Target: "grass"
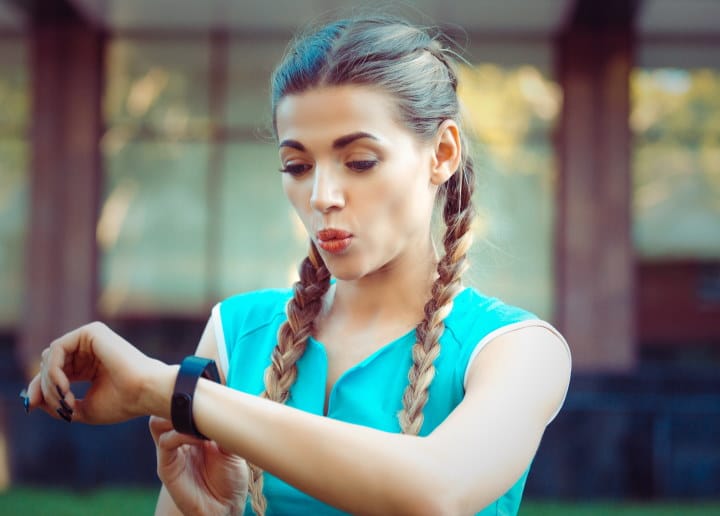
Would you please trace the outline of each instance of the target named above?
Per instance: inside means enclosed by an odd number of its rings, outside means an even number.
[[[123,516],[127,515],[140,516],[153,514],[158,490],[121,488],[115,489],[105,489],[81,493],[64,490],[29,488],[14,488],[0,494],[0,515],[7,516],[93,516],[101,514],[105,516]],[[664,503],[621,503],[597,502],[575,503],[526,501],[521,507],[520,516],[709,516],[720,515],[720,501],[709,503],[678,502]]]
[[[655,516],[715,516],[720,515],[720,502],[707,503],[693,502],[656,502],[650,503],[628,502],[618,502],[614,503],[608,502],[554,503],[527,501],[521,505],[519,516]]]
[[[134,516],[153,515],[158,493],[157,489],[129,489],[125,488],[111,489],[104,489],[85,493],[66,490],[31,488],[14,488],[0,494],[0,515],[7,516],[88,516],[92,515],[115,516],[123,516],[130,515]]]

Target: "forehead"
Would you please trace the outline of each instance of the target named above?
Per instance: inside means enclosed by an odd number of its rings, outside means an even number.
[[[407,134],[407,130],[397,122],[397,108],[393,98],[390,94],[370,87],[354,85],[316,87],[301,93],[286,96],[278,104],[276,110],[276,123],[279,140],[292,139],[301,141],[318,138],[334,138],[340,135],[361,131],[376,134],[390,136],[394,133],[402,132]]]

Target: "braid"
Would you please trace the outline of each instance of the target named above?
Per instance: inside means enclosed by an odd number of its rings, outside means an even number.
[[[472,196],[474,188],[474,170],[472,160],[469,156],[465,156],[463,168],[452,176],[444,185],[445,201],[443,212],[446,229],[443,241],[445,252],[437,267],[438,276],[432,286],[431,297],[424,307],[424,319],[416,328],[416,342],[412,349],[413,363],[408,373],[409,384],[403,395],[403,409],[397,414],[404,434],[419,435],[423,422],[423,410],[428,400],[429,388],[435,374],[434,362],[440,353],[440,345],[439,340],[444,330],[444,320],[451,311],[454,296],[459,290],[462,275],[467,268],[467,253],[472,241],[471,225],[474,215]]]
[[[266,369],[264,379],[265,389],[260,396],[284,404],[290,396],[290,390],[297,377],[297,362],[302,356],[306,348],[308,338],[313,332],[315,319],[322,309],[322,298],[330,286],[330,273],[312,241],[309,253],[300,266],[300,279],[295,283],[293,296],[286,305],[287,320],[278,330],[277,344],[273,350],[270,364]],[[263,480],[262,469],[252,464],[248,464],[250,473],[249,486],[253,511],[257,516],[265,515],[267,502],[263,494]]]

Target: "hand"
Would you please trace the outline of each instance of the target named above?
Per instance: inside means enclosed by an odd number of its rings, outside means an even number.
[[[54,341],[42,354],[41,370],[32,380],[27,390],[30,408],[41,408],[52,416],[92,424],[106,424],[119,422],[151,413],[169,413],[170,396],[174,374],[173,368],[145,355],[102,323],[91,323],[67,334]],[[71,382],[90,381],[90,386],[84,399],[76,399],[71,389]],[[163,393],[161,386],[169,384],[168,393]]]
[[[149,422],[150,430],[157,449],[157,474],[179,510],[184,514],[220,515],[235,514],[243,514],[248,485],[248,472],[246,463],[242,458],[224,451],[213,441],[208,441],[176,432],[168,419],[152,416]]]

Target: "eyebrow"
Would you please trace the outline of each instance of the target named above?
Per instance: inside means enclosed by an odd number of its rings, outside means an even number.
[[[364,132],[356,132],[338,138],[333,141],[332,147],[335,151],[343,148],[355,141],[359,139],[366,138],[371,139],[375,141],[379,141],[379,139],[370,133]],[[279,147],[290,147],[298,150],[302,152],[306,151],[306,147],[297,140],[285,139],[279,145]]]

